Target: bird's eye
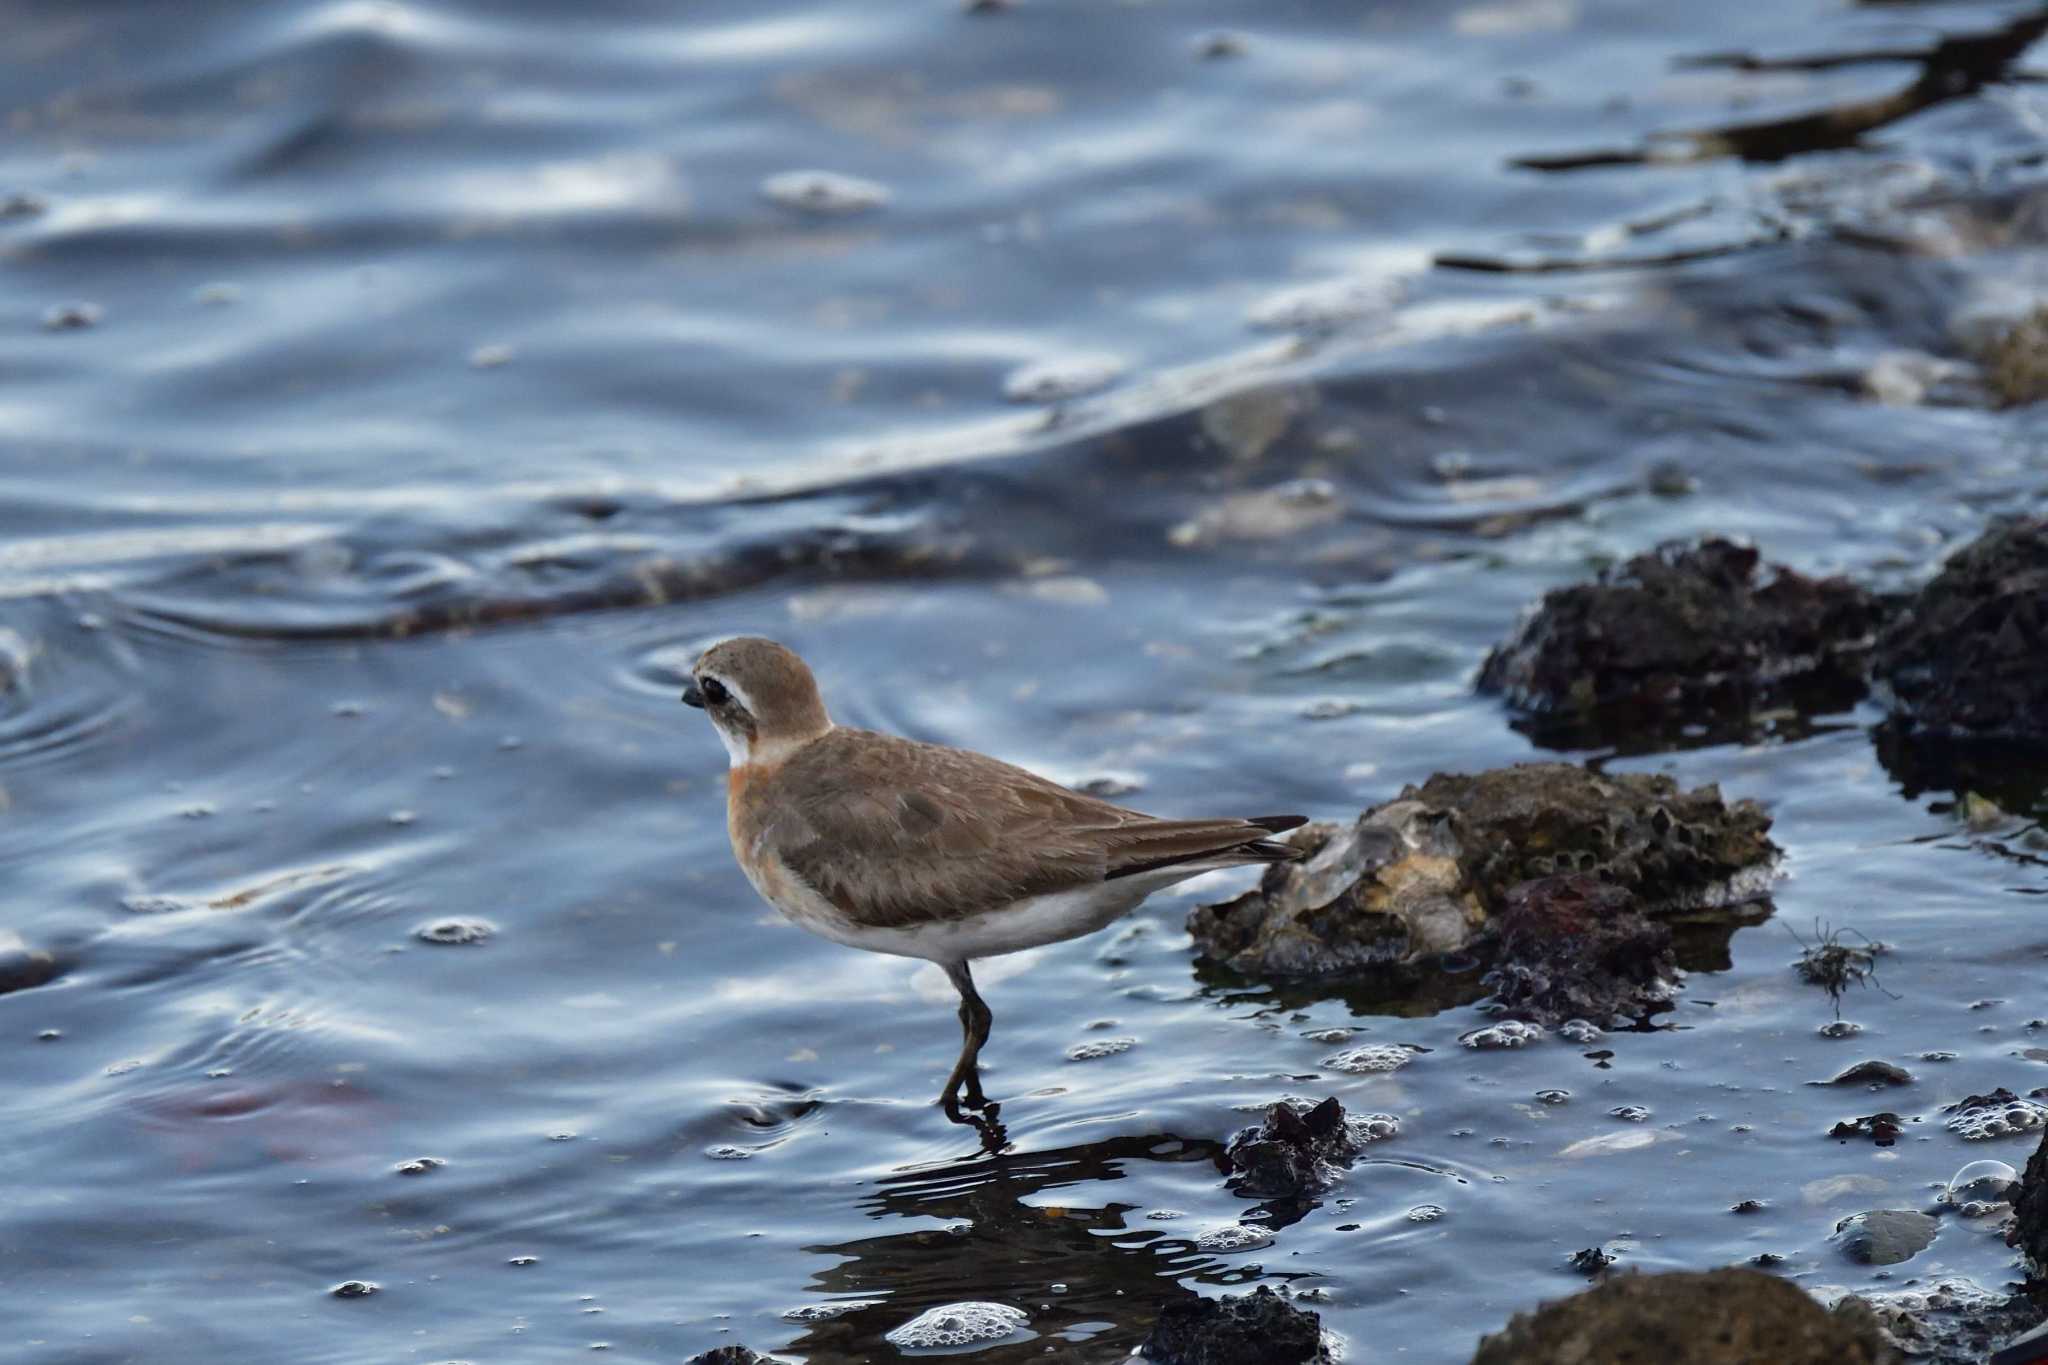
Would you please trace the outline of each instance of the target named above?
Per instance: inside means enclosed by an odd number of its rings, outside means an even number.
[[[708,705],[721,705],[728,701],[730,697],[728,690],[721,682],[714,678],[707,677],[700,683],[700,693]]]

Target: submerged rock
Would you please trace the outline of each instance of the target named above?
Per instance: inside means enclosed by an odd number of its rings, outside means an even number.
[[[1561,1021],[1590,1021],[1606,1028],[1671,1010],[1677,975],[1670,928],[1646,919],[1635,896],[1627,889],[1581,872],[1523,882],[1510,889],[1491,929],[1498,962],[1485,978],[1501,1006],[1554,1027]]]
[[[2020,1180],[2020,1191],[2014,1202],[2015,1217],[2009,1240],[2028,1259],[2030,1278],[2048,1289],[2048,1134],[2044,1134],[2043,1141],[2029,1160]]]
[[[1338,1169],[1348,1165],[1366,1145],[1353,1130],[1339,1101],[1333,1096],[1303,1112],[1284,1102],[1273,1104],[1260,1125],[1240,1131],[1230,1142],[1224,1156],[1233,1175],[1232,1188],[1246,1197],[1270,1199],[1300,1199],[1325,1191],[1334,1182]]]
[[[1481,1340],[1472,1365],[1636,1365],[1647,1360],[1672,1365],[1886,1365],[1897,1360],[1865,1308],[1830,1313],[1794,1285],[1758,1271],[1732,1268],[1703,1272],[1616,1275],[1582,1293],[1515,1316],[1504,1329]]]
[[[1231,902],[1197,907],[1188,924],[1202,956],[1249,976],[1302,977],[1340,974],[1465,949],[1473,944],[1522,883],[1576,872],[1632,895],[1646,915],[1673,915],[1760,899],[1768,889],[1780,850],[1766,837],[1771,819],[1752,801],[1727,804],[1712,785],[1683,793],[1668,775],[1600,774],[1567,764],[1529,764],[1473,775],[1437,774],[1344,827],[1326,823],[1305,826],[1288,837],[1311,854],[1304,862],[1274,865],[1256,889]]]
[[[1894,1064],[1874,1059],[1858,1063],[1839,1072],[1827,1081],[1812,1084],[1841,1085],[1864,1085],[1874,1089],[1882,1087],[1913,1084],[1913,1077],[1907,1070]]]
[[[1901,1263],[1913,1257],[1932,1243],[1939,1228],[1939,1221],[1930,1215],[1912,1210],[1876,1210],[1850,1216],[1837,1223],[1833,1239],[1850,1260],[1863,1264],[1882,1266]]]
[[[1998,525],[1949,558],[1941,572],[1920,591],[1879,642],[1873,667],[1904,727],[1921,736],[2018,739],[2048,743],[2048,569],[2048,518],[2029,518]]]
[[[1139,1357],[1169,1365],[1331,1365],[1332,1358],[1323,1341],[1320,1315],[1294,1306],[1268,1286],[1261,1286],[1253,1294],[1169,1303],[1161,1309],[1158,1320],[1140,1349]]]
[[[1763,565],[1757,550],[1717,538],[1694,545],[1667,544],[1602,573],[1595,582],[1552,591],[1512,636],[1489,655],[1479,675],[1479,690],[1504,694],[1511,705],[1530,714],[1539,728],[1662,729],[1710,718],[1741,719],[1788,700],[1813,711],[1851,706],[1865,691],[1865,662],[1886,613],[1881,599],[1843,578],[1814,579],[1782,566]]]

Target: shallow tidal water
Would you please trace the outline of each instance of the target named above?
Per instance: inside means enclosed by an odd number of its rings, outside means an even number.
[[[1969,827],[1952,788],[1872,743],[1879,710],[1761,718],[1749,734],[1571,754],[1762,800],[1788,855],[1772,918],[1707,947],[1658,1030],[1480,1053],[1458,1046],[1481,1012],[1256,986],[1198,967],[1182,920],[1253,873],[1185,885],[1098,936],[981,966],[997,1027],[984,1064],[1009,1140],[996,1155],[930,1106],[958,1044],[950,989],[937,970],[811,939],[760,905],[725,848],[722,749],[675,694],[697,648],[727,632],[773,634],[813,661],[838,720],[984,749],[1163,814],[1289,810],[1340,820],[1430,774],[1546,756],[1470,685],[1483,654],[1544,591],[1669,537],[1738,533],[1795,568],[1908,587],[1997,515],[2044,506],[2048,420],[1986,402],[1970,367],[1973,320],[2048,300],[2047,87],[2023,78],[2048,9],[2016,4],[1091,4],[950,5],[304,3],[0,9],[0,869],[0,1357],[27,1362],[675,1360],[728,1341],[818,1362],[899,1359],[884,1334],[936,1305],[991,1301],[1029,1318],[980,1361],[1121,1359],[1168,1299],[1286,1283],[1359,1361],[1457,1362],[1513,1312],[1579,1288],[1570,1253],[1601,1245],[1635,1268],[1711,1267],[1767,1254],[1816,1293],[2012,1279],[2012,1252],[1968,1219],[1888,1271],[1850,1263],[1829,1237],[1848,1214],[1923,1206],[1969,1160],[2024,1161],[2033,1137],[1964,1142],[1940,1111],[1968,1094],[2048,1087],[2048,767],[2015,753],[1994,774],[2007,819]],[[1330,1095],[1400,1122],[1318,1207],[1282,1213],[1230,1195],[1214,1154],[1274,1099]],[[1818,926],[1883,941],[1878,984],[1833,1004],[1790,969]],[[1829,146],[1799,120],[1904,92],[1927,96]],[[1885,1094],[1809,1085],[1869,1057],[1907,1066],[1916,1084]],[[1326,1059],[1376,1041],[1422,1049],[1395,1074],[1350,1075]],[[1895,1146],[1829,1139],[1834,1123],[1885,1109],[1907,1120]]]

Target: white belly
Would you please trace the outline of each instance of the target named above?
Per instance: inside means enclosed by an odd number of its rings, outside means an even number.
[[[795,924],[836,942],[869,951],[946,963],[1015,952],[1093,933],[1128,913],[1155,890],[1198,873],[1201,869],[1169,869],[1149,876],[1120,879],[1070,891],[1027,898],[1001,909],[958,920],[938,920],[911,927],[879,928],[855,924],[806,884],[776,864],[747,874],[758,892]]]

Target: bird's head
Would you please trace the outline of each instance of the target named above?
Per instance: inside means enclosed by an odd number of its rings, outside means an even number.
[[[714,644],[702,653],[691,670],[692,676],[680,699],[706,712],[727,749],[734,767],[762,761],[774,762],[832,728],[813,675],[800,656],[778,643],[760,637],[737,637]]]

